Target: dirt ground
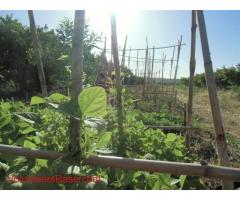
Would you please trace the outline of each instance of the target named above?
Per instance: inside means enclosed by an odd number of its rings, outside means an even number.
[[[230,90],[226,91],[222,90],[218,90],[218,95],[224,128],[228,141],[230,151],[232,156],[232,160],[237,164],[240,163],[240,99]],[[212,118],[210,105],[209,103],[208,94],[207,90],[196,89],[194,93],[193,100],[193,110],[194,120],[199,122],[197,124],[203,127],[203,129],[210,133],[214,136],[215,135],[214,130]],[[182,102],[187,102],[188,94],[187,89],[178,89],[178,97]]]

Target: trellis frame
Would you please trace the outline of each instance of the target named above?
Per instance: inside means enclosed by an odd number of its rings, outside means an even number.
[[[240,169],[225,167],[219,167],[211,165],[204,165],[185,163],[161,161],[157,161],[138,159],[133,159],[117,157],[101,156],[91,156],[85,160],[85,164],[98,165],[109,167],[127,169],[169,173],[177,175],[185,174],[187,175],[202,176],[210,178],[221,178],[223,180],[223,189],[232,189],[233,187],[232,181],[240,181]],[[230,164],[227,152],[227,144],[223,127],[220,109],[217,94],[217,92],[210,54],[206,29],[203,11],[192,11],[193,16],[197,13],[197,17],[198,21],[204,62],[205,73],[209,97],[216,136],[217,147],[220,160],[220,165],[229,166]],[[51,159],[56,159],[65,155],[64,153],[42,150],[34,150],[6,145],[0,144],[0,153],[11,154],[9,155],[25,156],[34,158]],[[116,30],[115,18],[112,15],[112,47],[116,72],[120,76],[120,70],[117,45]],[[190,74],[192,78],[194,74],[194,63],[195,45],[194,40],[191,40],[192,54],[191,53]],[[118,78],[116,85],[121,89],[121,82]],[[193,84],[193,81],[190,81],[191,87],[190,91],[192,91]],[[146,59],[148,54],[148,46],[147,44]],[[181,46],[181,42],[180,41],[179,50]],[[192,92],[189,97],[192,98]],[[196,36],[192,35],[193,39]],[[189,109],[192,109],[190,105]],[[146,65],[145,66],[145,72],[146,70]]]

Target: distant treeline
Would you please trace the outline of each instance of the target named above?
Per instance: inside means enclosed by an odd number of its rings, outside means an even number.
[[[224,67],[220,69],[217,69],[216,72],[214,72],[216,83],[218,88],[223,89],[229,89],[233,87],[234,86],[240,86],[240,64],[235,65],[237,66],[228,67]],[[199,74],[196,74],[194,77],[194,86],[202,88],[206,87],[206,83],[205,74],[203,73]],[[186,85],[188,85],[189,81],[189,78],[181,78],[180,83]]]
[[[32,37],[29,26],[25,26],[11,15],[7,15],[0,18],[0,98],[8,98],[12,97],[19,98],[26,98],[41,92],[40,87],[36,63],[35,53],[33,52]],[[47,25],[42,27],[38,25],[37,30],[41,46],[42,59],[47,83],[48,91],[53,91],[68,87],[71,83],[70,77],[71,69],[71,55],[72,43],[73,21],[65,17],[58,25],[56,29],[49,29]],[[84,83],[94,84],[96,78],[98,67],[98,56],[94,53],[92,51],[95,45],[101,40],[101,36],[90,30],[88,25],[86,25],[84,39]]]

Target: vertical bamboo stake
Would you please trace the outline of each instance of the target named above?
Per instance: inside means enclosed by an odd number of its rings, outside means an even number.
[[[178,45],[178,47],[177,58],[175,70],[173,84],[173,93],[175,93],[176,81],[177,74],[179,62],[180,53],[181,49],[182,39],[182,34],[179,42]]]
[[[162,61],[162,91],[163,93],[164,81],[164,66],[166,58],[166,54],[165,56],[163,52]]]
[[[83,10],[77,10],[76,12],[75,10],[74,28],[73,32],[72,49],[72,89],[71,100],[75,102],[77,102],[78,95],[79,95],[83,87],[83,81],[82,83],[83,75],[83,41],[84,37],[85,15],[85,11]],[[81,121],[71,117],[70,120],[70,151],[73,153],[81,153],[80,141],[81,135]]]
[[[155,52],[155,48],[153,45],[153,50],[152,54],[153,52],[152,61],[152,65],[151,74],[151,78],[150,83],[152,84],[153,75],[154,63]]]
[[[146,46],[145,62],[144,74],[143,87],[143,98],[145,96],[145,92],[146,80],[146,72],[147,68],[148,56],[148,41],[146,37],[147,48]]]
[[[116,95],[117,105],[117,113],[118,123],[119,141],[118,154],[122,156],[126,155],[125,154],[125,139],[124,135],[123,118],[123,114],[122,95],[122,86],[121,79],[120,75],[121,71],[119,64],[118,48],[117,37],[116,22],[116,18],[115,14],[112,14],[111,17],[111,30],[112,44],[112,48],[114,63],[115,69],[116,85],[116,89],[117,97]]]
[[[139,65],[138,60],[139,54],[139,50],[137,50],[137,56],[136,69],[136,76],[139,76]]]
[[[128,67],[130,70],[130,59],[131,51],[131,47],[130,47],[128,59]]]
[[[171,87],[172,79],[171,81],[172,77],[172,72],[173,64],[174,60],[175,50],[176,49],[174,45],[173,52],[171,61],[170,74],[169,87],[169,93],[171,93]]]
[[[126,35],[124,46],[123,50],[122,55],[121,67],[124,68],[125,66],[125,58],[126,48],[127,40],[128,36]]]
[[[196,21],[196,11],[192,11],[192,18],[191,37],[191,48],[190,63],[189,68],[190,72],[189,79],[189,85],[187,109],[187,126],[192,126],[192,111],[193,93],[193,85],[195,68],[196,62],[195,58],[196,40],[196,30],[197,26]],[[189,138],[191,133],[191,129],[187,129],[186,132],[186,147],[189,148]]]
[[[30,24],[30,27],[33,39],[33,45],[36,56],[37,62],[37,66],[39,78],[42,94],[44,97],[48,96],[47,91],[47,87],[45,77],[42,60],[40,45],[36,28],[33,11],[31,10],[28,11],[28,12]]]
[[[149,86],[150,80],[150,69],[151,57],[151,53],[149,52],[148,60],[147,67],[147,74],[146,87],[147,91],[149,91],[149,88],[150,84]]]
[[[203,58],[204,62],[205,74],[208,92],[209,98],[210,103],[211,107],[213,122],[216,134],[216,141],[220,165],[225,166],[230,166],[230,162],[228,153],[227,144],[222,121],[219,103],[217,93],[216,85],[213,70],[209,47],[205,22],[203,11],[197,11],[197,15],[199,27],[200,37],[201,41]],[[222,181],[222,185],[223,189],[233,189],[233,183],[230,181]]]

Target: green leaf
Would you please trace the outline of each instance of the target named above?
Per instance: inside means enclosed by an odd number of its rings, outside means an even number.
[[[170,133],[168,133],[167,136],[166,140],[169,142],[172,142],[176,140],[177,138],[176,134]]]
[[[88,119],[84,120],[84,123],[91,127],[92,128],[96,128],[101,129],[105,128],[106,124],[106,121],[104,119],[92,118],[86,118]]]
[[[5,102],[0,105],[0,106],[2,110],[6,112],[7,111],[11,108],[11,104],[9,102]]]
[[[176,150],[175,148],[174,153],[175,155],[179,157],[182,157],[183,155],[183,154],[180,150]]]
[[[4,116],[0,117],[0,129],[4,127],[10,123],[11,121],[11,115],[2,115]]]
[[[59,105],[57,109],[70,116],[75,118],[80,119],[81,117],[81,113],[79,107],[77,103],[77,101],[71,100],[70,102],[64,103],[60,105]]]
[[[106,115],[107,106],[106,95],[105,90],[101,87],[89,87],[91,88],[84,89],[80,94],[78,98],[78,103],[83,114],[84,115],[88,117],[101,117],[105,115]]]
[[[182,175],[178,178],[180,179],[180,183],[181,189],[183,188],[187,177],[186,175]]]
[[[37,96],[33,96],[31,99],[30,105],[37,105],[46,103],[46,100],[42,98]]]
[[[36,161],[35,161],[38,166],[42,167],[46,167],[47,168],[48,167],[47,162],[49,161],[42,159],[36,159]]]
[[[35,147],[37,146],[33,143],[27,140],[25,140],[23,144],[23,147],[33,149],[37,148]]]
[[[23,116],[16,113],[12,113],[20,119],[31,124],[32,124],[36,123],[34,121],[27,118]]]
[[[99,148],[102,148],[107,146],[111,139],[111,133],[109,132],[105,132],[107,133],[102,134],[99,141],[96,146]]]
[[[26,137],[26,139],[36,144],[40,144],[41,142],[40,137],[38,136],[28,136],[30,137]]]
[[[27,127],[27,128],[19,130],[20,133],[22,134],[26,134],[36,131],[36,129],[30,126]]]
[[[67,55],[62,55],[56,60],[64,61],[68,59],[70,57]]]
[[[113,154],[113,151],[110,150],[106,148],[102,148],[100,149],[96,149],[95,152],[102,154],[107,154],[105,155]]]
[[[62,103],[69,100],[70,98],[66,96],[59,93],[55,93],[51,94],[48,98],[49,100],[55,103]]]
[[[161,189],[161,185],[160,187],[161,184],[159,180],[158,180],[154,183],[154,187],[153,185],[152,190],[157,190]]]

